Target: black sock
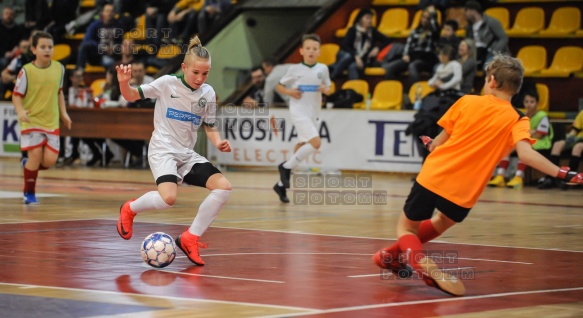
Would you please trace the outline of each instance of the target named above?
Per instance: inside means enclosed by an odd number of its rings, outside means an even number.
[[[582,157],[572,156],[570,157],[569,166],[571,170],[572,171],[577,171],[579,170],[579,166],[581,158]]]

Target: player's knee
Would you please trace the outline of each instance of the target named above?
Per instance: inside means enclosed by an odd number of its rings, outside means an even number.
[[[177,197],[176,193],[163,193],[165,194],[160,194],[162,198],[162,199],[167,205],[172,206],[176,203],[176,199]]]
[[[215,189],[222,190],[226,190],[230,191],[232,190],[232,186],[230,182],[225,178],[224,177],[218,182],[217,183]]]

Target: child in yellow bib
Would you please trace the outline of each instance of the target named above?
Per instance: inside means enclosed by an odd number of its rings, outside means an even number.
[[[70,130],[72,122],[67,113],[65,106],[64,96],[62,91],[64,74],[64,68],[61,63],[51,60],[54,52],[54,46],[52,36],[45,32],[37,32],[32,39],[32,52],[36,57],[35,61],[25,65],[18,75],[13,95],[13,103],[17,113],[21,131],[21,149],[28,152],[28,158],[23,159],[22,164],[24,171],[24,204],[38,204],[35,194],[36,180],[38,175],[38,171],[48,169],[56,163],[60,147],[59,140],[59,116]]]

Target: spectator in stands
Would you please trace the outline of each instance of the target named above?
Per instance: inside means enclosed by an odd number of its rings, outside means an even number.
[[[114,45],[121,43],[123,36],[123,25],[116,19],[113,5],[107,4],[102,8],[101,19],[91,23],[78,50],[77,64],[77,68],[83,70],[87,62],[93,65],[103,66],[107,69],[113,65],[114,61],[113,55]]]
[[[129,38],[125,38],[127,39],[123,39],[122,44],[121,42],[120,57],[121,57],[119,61],[116,61],[115,65],[125,65],[130,64],[136,60],[137,48],[135,44],[133,39]],[[111,67],[114,68],[114,66]]]
[[[146,9],[146,4],[144,1],[136,0],[112,0],[108,1],[114,5],[114,10],[119,19],[123,21],[122,24],[127,24],[128,27],[133,28],[135,24],[135,19],[144,14]]]
[[[361,9],[355,19],[353,26],[349,28],[344,38],[340,49],[336,57],[336,62],[329,67],[331,71],[330,76],[332,80],[339,78],[348,69],[348,79],[351,80],[361,78],[365,68],[373,63],[380,49],[390,43],[390,39],[381,33],[373,26],[372,21],[373,13],[371,9]]]
[[[15,10],[9,7],[4,7],[2,11],[2,19],[0,23],[0,33],[2,36],[2,40],[0,40],[0,69],[4,69],[7,64],[14,58],[18,50],[19,41],[25,37],[24,30],[21,25],[15,24]]]
[[[547,158],[549,158],[550,150],[552,145],[553,131],[550,121],[546,112],[538,109],[539,96],[536,90],[525,92],[523,104],[526,111],[526,115],[530,120],[530,132],[531,138],[537,141],[533,144],[532,148]],[[505,175],[510,163],[510,155],[504,158],[499,162],[496,175],[487,185],[491,187],[505,187],[521,189],[523,186],[524,173],[526,169],[526,164],[519,160],[517,164],[515,175],[507,184],[505,181]]]
[[[418,8],[422,10],[430,6],[432,6],[441,11],[444,15],[445,17],[445,13],[446,9],[450,6],[450,0],[420,0],[419,3]]]
[[[198,11],[201,7],[201,0],[181,0],[177,2],[169,13],[167,19],[170,25],[171,33],[170,31],[169,39],[166,38],[162,38],[162,42],[167,43],[173,42],[174,43],[187,43],[193,33],[197,33],[197,27]]]
[[[162,39],[164,38],[166,30],[161,30],[168,28],[168,15],[178,0],[149,0],[147,3],[145,20],[147,29],[146,38],[148,44],[158,46],[162,43]],[[147,33],[152,31],[150,30],[155,30],[155,33]]]
[[[83,84],[83,73],[79,70],[70,71],[69,80],[70,84],[68,89],[64,90],[66,93],[65,99],[67,102],[68,107],[86,107],[84,93],[85,87]],[[73,137],[71,138],[72,150],[70,156],[64,158],[63,163],[64,166],[68,166],[74,163],[80,157],[79,148],[80,138]],[[97,145],[102,143],[105,140],[99,139],[83,138],[83,143],[87,144],[94,158],[99,156],[101,152]],[[66,146],[61,147],[62,155],[64,156]],[[63,140],[63,136],[61,141],[64,146]]]
[[[437,67],[435,72],[431,79],[429,79],[428,84],[437,90],[443,91],[451,89],[460,90],[462,79],[462,66],[455,58],[457,54],[456,49],[448,45],[444,45],[440,50],[439,57],[440,62]]]
[[[22,67],[26,64],[32,61],[35,58],[30,49],[30,39],[22,39],[18,45],[19,49],[17,51],[18,55],[14,57],[6,67],[2,70],[1,77],[0,89],[1,97],[4,98],[6,91],[10,91],[14,88],[14,84],[16,80],[17,75]]]
[[[478,68],[482,69],[489,61],[491,61],[496,53],[507,54],[511,54],[508,45],[508,37],[501,24],[498,20],[483,13],[483,7],[476,1],[468,1],[464,7],[465,16],[468,22],[466,29],[466,38],[474,39],[477,49],[477,54]]]
[[[109,3],[108,0],[95,0],[95,7],[92,9],[87,11],[82,14],[78,15],[73,21],[71,21],[65,25],[65,29],[68,35],[72,35],[78,32],[82,32],[98,17],[100,12],[102,11],[104,6]]]
[[[264,96],[265,76],[263,68],[261,66],[257,66],[252,68],[251,73],[251,78],[253,86],[249,94],[244,98],[243,102],[244,106],[259,107],[265,106],[264,100]]]
[[[290,95],[280,94],[275,88],[279,83],[281,78],[285,75],[287,71],[292,64],[277,64],[275,58],[266,58],[262,63],[262,67],[266,76],[264,87],[264,92],[263,101],[268,105],[274,103],[285,103],[289,105]]]
[[[210,26],[214,24],[218,19],[224,15],[231,9],[232,5],[232,0],[204,0],[203,6],[199,13],[198,18],[198,32],[201,34],[205,34]]]
[[[477,71],[476,54],[476,50],[475,45],[473,40],[466,38],[460,42],[458,50],[459,60],[462,67],[462,76],[461,91],[466,94],[472,93],[473,89],[475,76]]]
[[[571,150],[569,162],[569,166],[574,172],[573,168],[578,169],[581,161],[581,156],[583,153],[583,112],[581,110],[573,122],[572,127],[564,140],[556,141],[553,145],[550,157],[550,161],[559,166],[562,152],[566,150]],[[542,189],[552,188],[558,185],[562,189],[566,189],[567,187],[565,183],[560,181],[555,181],[551,176],[546,176],[543,182],[538,187]]]
[[[406,92],[412,84],[420,80],[421,71],[432,72],[434,66],[437,62],[437,58],[435,53],[439,37],[440,30],[435,9],[430,6],[424,10],[421,16],[420,24],[416,29],[412,30],[407,39],[403,52],[402,58],[388,63],[383,63],[382,67],[386,70],[385,79],[394,80],[398,79],[398,75],[408,69],[409,75],[409,83],[404,86]]]
[[[25,19],[24,26],[26,30],[26,33],[30,33],[33,29],[42,30],[50,23],[48,0],[24,0],[25,10]]]
[[[459,25],[457,21],[451,19],[446,21],[445,20],[442,30],[441,36],[439,40],[439,44],[438,45],[440,48],[446,45],[450,46],[457,49],[460,42],[460,38],[455,34],[458,29]]]
[[[50,21],[46,28],[48,32],[52,34],[54,38],[56,43],[61,42],[62,38],[66,33],[66,25],[72,21],[76,19],[79,7],[80,1],[76,0],[53,0],[49,10]]]

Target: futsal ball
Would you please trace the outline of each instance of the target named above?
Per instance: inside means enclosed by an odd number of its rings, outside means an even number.
[[[172,263],[176,256],[176,246],[172,237],[166,233],[160,232],[156,232],[147,236],[142,243],[141,248],[141,254],[144,261],[152,267],[161,268],[165,267]]]

